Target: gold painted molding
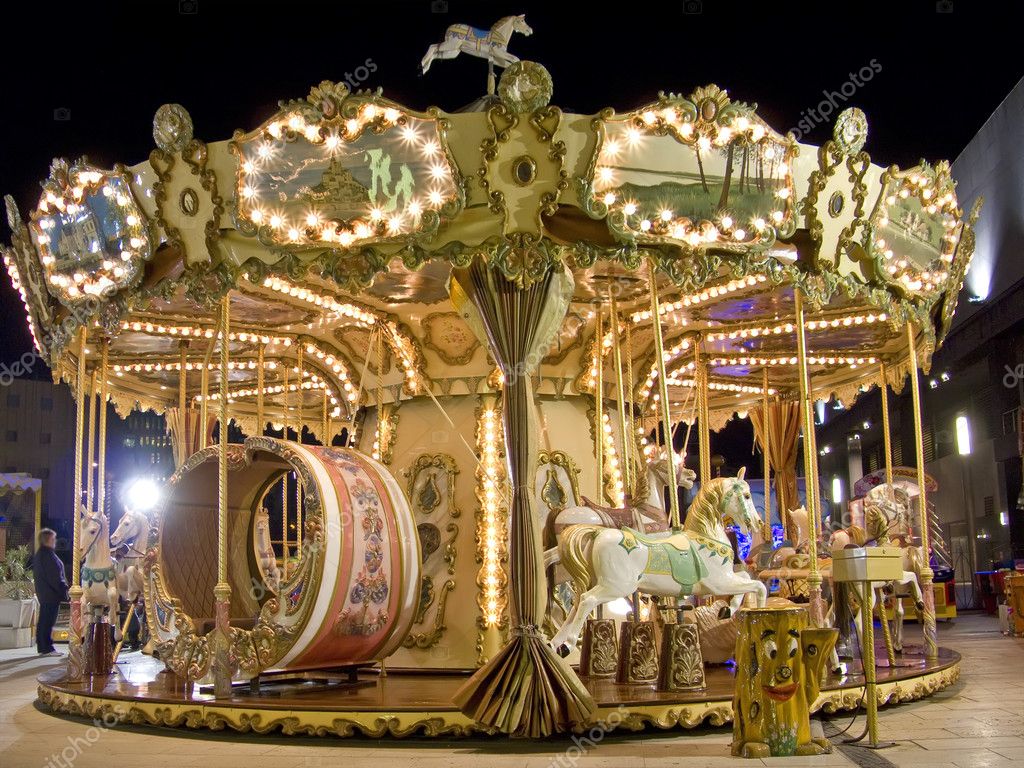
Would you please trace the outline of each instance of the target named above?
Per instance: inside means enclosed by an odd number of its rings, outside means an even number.
[[[136,725],[265,733],[278,731],[283,735],[396,737],[421,736],[458,738],[496,733],[454,710],[390,711],[285,710],[198,703],[148,702],[107,698],[95,694],[72,693],[41,683],[37,691],[39,701],[54,713],[91,718],[114,718],[118,722]],[[661,730],[729,725],[732,720],[732,699],[696,702],[688,704],[672,703],[624,707],[601,706],[595,712],[591,722],[576,729],[577,734],[597,723],[635,733],[649,728]],[[878,684],[879,705],[903,703],[925,698],[956,682],[960,675],[960,660],[945,668],[913,678]],[[857,708],[863,694],[863,686],[823,691],[811,708],[812,713],[820,710],[829,713]]]

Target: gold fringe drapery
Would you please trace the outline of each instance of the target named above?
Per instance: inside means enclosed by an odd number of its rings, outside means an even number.
[[[750,415],[758,445],[762,451],[767,451],[771,467],[775,474],[775,493],[776,503],[787,539],[791,537],[791,528],[787,513],[798,506],[797,476],[796,471],[797,447],[801,424],[799,402],[778,402],[769,404],[770,431],[767,448],[764,443],[764,430],[763,407],[751,410]]]
[[[546,610],[541,535],[533,508],[534,469],[537,459],[538,418],[533,404],[531,376],[564,317],[572,291],[572,279],[564,269],[553,269],[523,288],[477,258],[468,268],[453,270],[450,289],[453,305],[487,344],[504,376],[502,419],[509,479],[512,487],[509,544],[509,603],[511,632],[509,642],[461,687],[453,699],[463,713],[479,722],[515,736],[535,738],[570,729],[587,721],[595,710],[595,704],[576,674],[550,647],[540,628]]]
[[[186,407],[183,411],[176,406],[166,409],[165,418],[168,432],[171,438],[175,467],[179,468],[189,457],[206,445],[212,442],[213,429],[217,419],[208,415],[205,431],[201,426],[203,414],[200,409]]]

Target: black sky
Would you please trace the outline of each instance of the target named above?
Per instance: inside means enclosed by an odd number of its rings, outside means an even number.
[[[210,141],[230,138],[233,129],[253,127],[273,112],[279,99],[301,98],[321,79],[339,80],[370,58],[377,68],[365,84],[413,108],[436,105],[453,110],[479,96],[485,84],[483,63],[468,57],[436,64],[426,77],[418,76],[418,62],[429,44],[441,38],[446,25],[461,21],[485,28],[502,15],[524,13],[535,34],[513,39],[510,49],[521,57],[543,62],[555,80],[554,102],[566,110],[592,112],[606,106],[628,109],[654,98],[659,89],[687,93],[695,86],[715,81],[736,99],[759,103],[759,113],[780,132],[796,126],[803,112],[822,101],[822,90],[839,90],[856,71],[876,61],[880,71],[849,100],[866,111],[871,128],[867,148],[877,163],[911,165],[920,158],[953,160],[1024,72],[1020,38],[1024,11],[1020,4],[952,1],[952,13],[937,13],[937,2],[701,2],[701,14],[688,13],[694,2],[448,2],[448,14],[432,13],[432,2],[217,2],[205,0],[126,3],[23,3],[5,8],[3,115],[0,125],[0,192],[13,194],[23,212],[34,203],[51,158],[87,156],[98,165],[140,162],[152,150],[151,121],[155,110],[165,102],[180,102],[192,113],[197,137]],[[20,303],[4,277],[0,278],[0,362],[9,362],[30,348]],[[818,144],[829,136],[830,125],[821,125],[804,139]],[[57,109],[69,110],[70,120],[54,120]],[[197,13],[181,14],[194,1]]]

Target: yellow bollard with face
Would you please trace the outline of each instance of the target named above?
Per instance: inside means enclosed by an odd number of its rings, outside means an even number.
[[[762,758],[771,756],[812,755],[832,751],[828,740],[812,738],[810,730],[810,708],[817,698],[824,665],[837,639],[837,630],[808,628],[808,615],[805,607],[746,609],[737,616],[740,626],[735,655],[736,662],[732,754],[749,758]]]

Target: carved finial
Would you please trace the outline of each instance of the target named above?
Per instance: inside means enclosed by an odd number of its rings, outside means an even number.
[[[847,109],[840,113],[834,127],[833,136],[837,146],[844,155],[853,155],[859,153],[863,148],[866,142],[868,130],[867,118],[861,109],[853,107]]]
[[[512,111],[518,113],[531,113],[542,107],[547,106],[553,94],[553,81],[546,68],[537,63],[528,61],[519,61],[506,68],[499,81],[498,94],[502,102]]]
[[[193,123],[188,111],[182,106],[178,104],[164,104],[156,111],[153,122],[153,137],[158,148],[165,152],[173,154],[183,151],[193,138]]]

